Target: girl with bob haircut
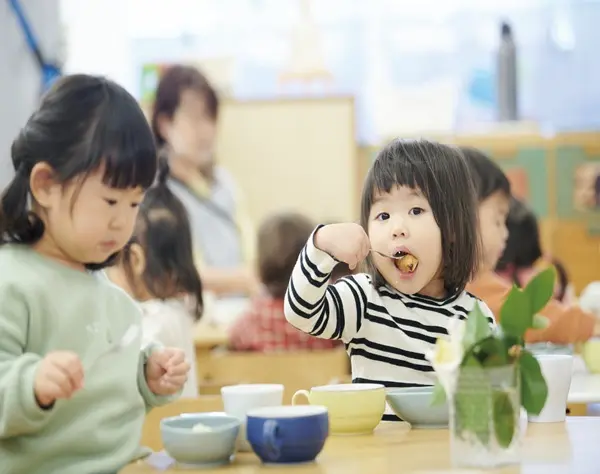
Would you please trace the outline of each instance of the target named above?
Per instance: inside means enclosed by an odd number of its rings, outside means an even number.
[[[354,383],[376,383],[391,387],[430,386],[435,383],[435,375],[426,354],[433,350],[437,339],[447,335],[451,325],[462,325],[476,303],[494,325],[492,312],[479,300],[464,290],[479,266],[479,252],[475,193],[464,158],[457,148],[425,140],[395,140],[380,151],[367,176],[363,189],[361,207],[361,224],[345,223],[317,227],[309,239],[297,262],[287,291],[285,313],[288,321],[301,330],[318,337],[344,341],[350,356]],[[348,276],[331,285],[326,284],[338,260],[347,263],[352,269],[365,260],[367,272]],[[399,420],[390,412],[384,415],[384,420]]]

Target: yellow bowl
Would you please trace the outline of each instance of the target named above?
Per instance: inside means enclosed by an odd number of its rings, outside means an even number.
[[[587,367],[590,372],[595,374],[600,372],[600,339],[593,338],[586,342],[583,346],[582,355]]]
[[[380,422],[386,406],[386,394],[384,385],[374,384],[338,384],[314,387],[310,391],[300,390],[295,393],[292,399],[292,404],[298,404],[301,397],[305,397],[311,405],[322,405],[327,407],[329,413],[330,433],[334,435],[347,434],[370,434]]]

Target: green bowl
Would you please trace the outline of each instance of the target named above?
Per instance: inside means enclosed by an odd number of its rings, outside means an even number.
[[[435,406],[431,404],[433,392],[433,387],[412,387],[410,388],[394,388],[388,389],[386,397],[387,402],[398,417],[411,424],[413,428],[431,428],[439,429],[448,427],[449,419],[449,413],[447,403],[443,403]]]

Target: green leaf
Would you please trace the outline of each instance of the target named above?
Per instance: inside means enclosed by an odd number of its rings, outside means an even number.
[[[508,448],[513,440],[516,428],[516,413],[511,398],[510,393],[499,390],[493,391],[493,413],[494,429],[498,443],[502,448]]]
[[[553,296],[555,279],[555,269],[551,266],[536,275],[526,286],[523,291],[528,297],[530,305],[530,311],[534,314],[542,310]]]
[[[478,302],[476,302],[467,319],[463,339],[463,349],[466,351],[478,342],[490,336],[492,332],[488,321],[481,309]]]
[[[438,380],[435,385],[433,390],[431,404],[432,406],[436,405],[440,405],[444,403],[446,403],[446,393],[443,386],[442,385]]]
[[[526,330],[532,326],[533,318],[533,314],[528,296],[522,291],[515,286],[513,286],[502,307],[500,313],[500,325],[505,333],[518,338],[522,338]]]
[[[470,348],[464,355],[460,365],[460,367],[476,367],[480,369],[481,365],[474,352],[478,347],[479,343]]]
[[[506,366],[510,362],[507,348],[504,339],[497,337],[489,337],[479,342],[474,350],[474,354],[480,362],[482,366],[486,368]]]
[[[528,413],[534,415],[539,415],[546,401],[548,393],[547,385],[542,373],[539,363],[529,351],[523,350],[519,358],[519,365],[521,381],[521,403]]]
[[[549,322],[547,318],[539,314],[535,314],[533,318],[533,323],[532,325],[533,329],[544,329],[548,326]]]

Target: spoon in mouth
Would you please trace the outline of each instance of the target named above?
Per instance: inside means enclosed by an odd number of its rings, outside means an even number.
[[[371,252],[376,253],[382,256],[389,258],[394,259],[396,267],[403,273],[414,273],[418,265],[418,259],[412,255],[404,252],[397,252],[396,255],[388,255],[382,252],[372,249],[370,249]]]
[[[406,256],[408,254],[396,255],[389,255],[374,249],[370,249],[371,252],[376,253],[380,255],[385,257],[399,260]]]

